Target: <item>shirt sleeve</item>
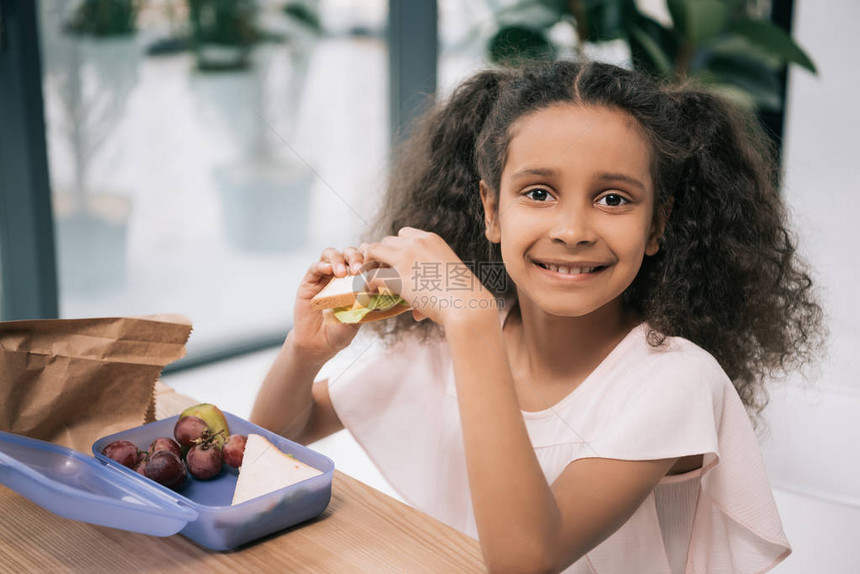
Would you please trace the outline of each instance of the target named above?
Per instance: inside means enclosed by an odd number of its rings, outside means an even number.
[[[649,460],[703,454],[700,495],[696,507],[685,573],[761,573],[770,570],[787,557],[792,551],[783,529],[763,462],[759,445],[746,410],[731,381],[712,356],[677,357],[672,361],[655,361],[654,365],[638,373],[636,390],[621,409],[617,418],[589,440],[598,457],[628,460]]]
[[[718,421],[722,414],[723,402],[722,390],[724,374],[717,364],[717,370],[706,368],[702,361],[684,357],[666,356],[649,364],[616,389],[618,394],[612,398],[620,403],[613,420],[599,428],[589,442],[599,457],[629,460],[650,460],[708,453],[717,454],[719,450]]]

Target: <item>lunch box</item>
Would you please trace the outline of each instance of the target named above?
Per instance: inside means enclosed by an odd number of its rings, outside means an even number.
[[[226,465],[218,476],[207,481],[197,480],[189,475],[186,484],[178,491],[173,491],[102,455],[103,448],[115,440],[128,440],[144,451],[155,437],[172,437],[178,415],[100,438],[92,446],[94,457],[48,442],[0,431],[0,482],[44,508],[66,518],[156,536],[169,536],[178,532],[202,546],[215,550],[228,550],[318,516],[330,503],[334,462],[325,456],[229,413],[224,412],[231,434],[260,434],[284,452],[324,473],[234,506],[231,502],[239,472]]]

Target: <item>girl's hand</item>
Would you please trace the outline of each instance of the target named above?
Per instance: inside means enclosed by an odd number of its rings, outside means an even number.
[[[394,269],[394,280],[383,281],[368,274],[370,288],[385,286],[398,294],[411,305],[415,319],[420,320],[426,317],[441,325],[455,318],[465,316],[472,312],[494,308],[495,298],[480,282],[474,274],[439,235],[410,227],[402,227],[396,236],[387,236],[377,243],[363,243],[359,247],[368,268],[376,260]]]
[[[348,274],[348,270],[356,272],[363,263],[363,255],[355,247],[348,247],[342,253],[330,247],[322,252],[320,260],[311,265],[298,288],[294,310],[294,327],[288,336],[294,345],[312,360],[324,363],[333,357],[341,350],[349,345],[360,329],[360,324],[324,324],[322,310],[312,310],[310,300],[319,293],[334,276],[343,277]]]

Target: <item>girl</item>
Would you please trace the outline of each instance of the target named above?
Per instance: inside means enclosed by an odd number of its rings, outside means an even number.
[[[347,427],[395,489],[413,505],[479,540],[488,570],[520,572],[765,572],[791,554],[764,469],[753,425],[766,403],[764,376],[806,364],[823,340],[822,314],[786,226],[786,212],[779,196],[774,152],[752,116],[690,84],[675,86],[608,64],[561,61],[522,69],[479,71],[424,117],[395,166],[380,219],[358,248],[326,249],[305,276],[296,296],[294,326],[258,395],[251,419],[305,445]],[[321,367],[354,339],[356,326],[328,324],[308,303],[331,277],[358,271],[364,264],[391,266],[400,278],[399,292],[414,312],[369,325],[387,345],[374,358],[361,357],[335,382],[313,380]]]

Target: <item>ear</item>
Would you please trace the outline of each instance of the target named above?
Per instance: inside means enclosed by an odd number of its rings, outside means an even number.
[[[659,251],[660,241],[664,233],[666,225],[672,210],[674,198],[670,197],[667,202],[662,205],[658,208],[646,246],[645,254],[649,256],[653,256]]]
[[[485,235],[490,242],[495,243],[500,243],[501,239],[501,234],[498,222],[498,216],[497,203],[485,182],[482,179],[479,183],[482,203],[484,208],[485,220]]]

